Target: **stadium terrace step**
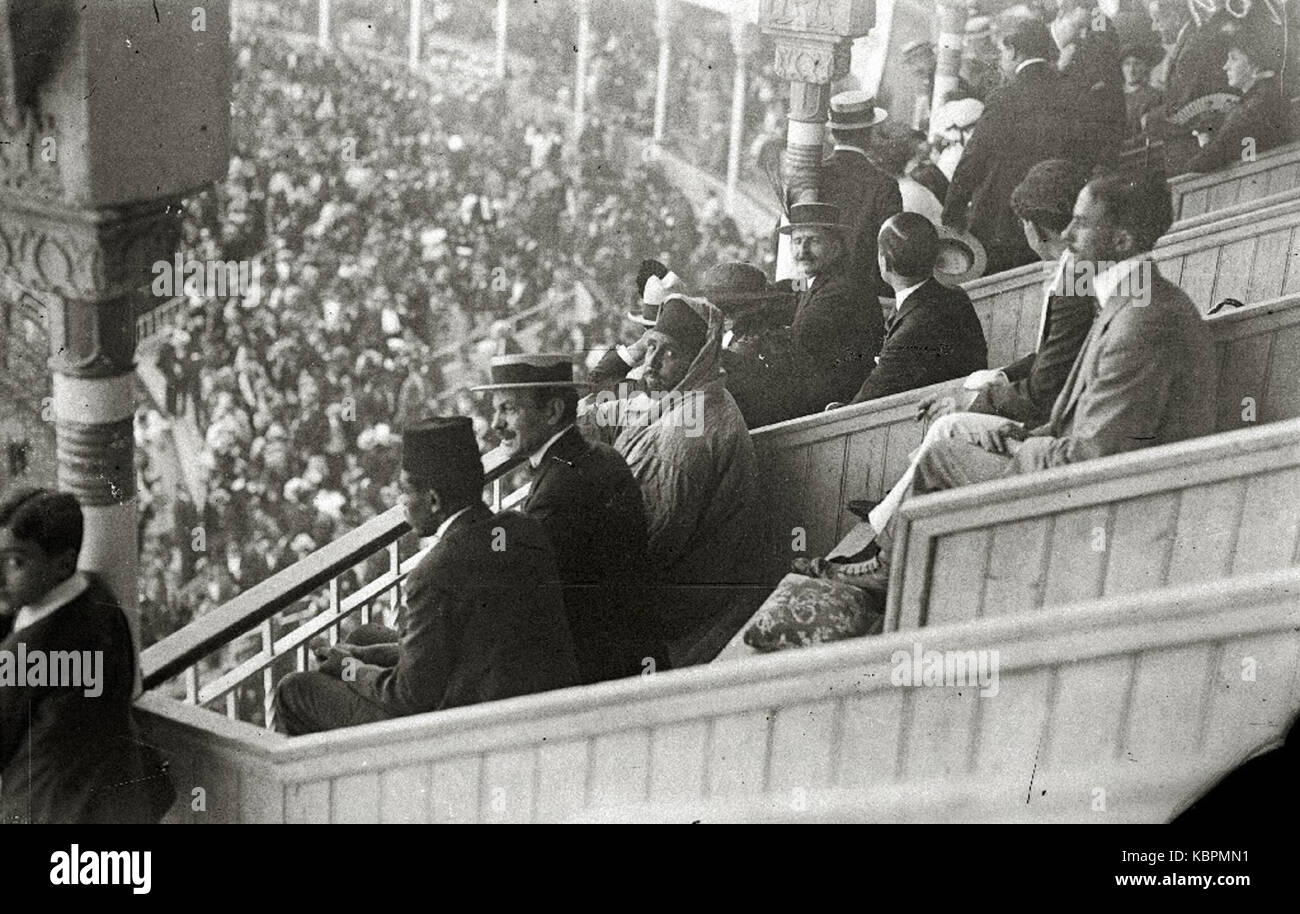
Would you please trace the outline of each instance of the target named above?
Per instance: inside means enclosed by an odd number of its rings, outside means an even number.
[[[1300,144],[1290,144],[1262,154],[1255,161],[1210,174],[1187,174],[1171,178],[1169,182],[1174,201],[1174,213],[1179,222],[1259,200],[1300,188]]]
[[[756,519],[755,528],[761,530],[761,544],[755,550],[754,579],[774,583],[789,568],[795,531],[802,532],[808,555],[826,554],[858,520],[843,506],[851,498],[880,499],[904,472],[911,452],[920,445],[926,428],[915,420],[915,404],[923,395],[945,391],[951,384],[941,384],[828,413],[800,418],[757,430],[753,435],[766,495],[763,516]],[[1300,362],[1300,294],[1220,314],[1207,319],[1215,339],[1219,362],[1217,430],[1240,430],[1245,422],[1263,424],[1300,417],[1300,379],[1295,368]]]
[[[1165,278],[1181,286],[1204,314],[1229,297],[1245,302],[1268,300],[1300,291],[1300,192],[1286,194],[1263,209],[1254,201],[1191,220],[1184,226],[1175,225],[1154,250],[1154,258]],[[1018,309],[1021,296],[1041,294],[1042,264],[1032,264],[963,284],[981,314],[991,299],[995,314],[1005,308]]]
[[[202,787],[206,805],[201,813],[182,801],[170,814],[175,822],[434,822],[555,821],[612,817],[643,809],[698,810],[699,819],[722,804],[800,811],[835,797],[840,816],[881,821],[957,818],[1051,821],[1159,821],[1169,818],[1204,786],[1283,734],[1300,700],[1294,673],[1300,652],[1300,571],[1293,569],[1072,605],[1028,616],[981,620],[906,632],[430,714],[292,739],[151,694],[138,703],[146,738],[168,755],[180,797]],[[959,658],[996,658],[996,694],[961,682]],[[941,679],[910,687],[899,674],[918,656],[952,663]]]

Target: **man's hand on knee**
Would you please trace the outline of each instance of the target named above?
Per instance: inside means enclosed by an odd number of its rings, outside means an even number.
[[[1019,424],[1009,422],[1005,424],[984,429],[966,429],[966,437],[970,443],[991,453],[1004,456],[1009,454],[1008,442],[1015,441],[1023,441],[1028,435],[1026,429]]]

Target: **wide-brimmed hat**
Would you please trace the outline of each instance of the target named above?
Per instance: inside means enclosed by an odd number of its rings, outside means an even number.
[[[986,251],[982,243],[968,232],[941,225],[937,229],[939,237],[939,254],[934,273],[936,279],[945,286],[953,287],[984,275],[988,260]]]
[[[472,387],[473,392],[519,389],[530,389],[564,387],[585,388],[588,384],[574,380],[574,360],[569,354],[548,353],[544,354],[512,354],[493,357],[490,366],[491,383]]]
[[[1146,62],[1149,66],[1154,67],[1158,65],[1164,60],[1166,53],[1163,47],[1148,41],[1131,43],[1123,47],[1120,58],[1121,62],[1131,57],[1135,57]]]
[[[429,419],[406,426],[402,435],[401,468],[416,479],[454,486],[470,483],[481,483],[483,475],[482,463],[471,419],[462,415]]]
[[[649,276],[642,287],[641,299],[634,306],[640,309],[627,312],[628,319],[645,327],[653,327],[658,317],[660,309],[667,296],[681,290],[681,279],[674,273],[668,270],[663,277],[653,275]]]
[[[830,119],[828,125],[832,130],[847,130],[864,129],[877,125],[888,118],[888,112],[876,106],[876,97],[867,92],[859,90],[851,90],[835,94],[830,100]]]
[[[842,221],[842,213],[839,207],[832,204],[811,202],[794,204],[790,207],[788,224],[780,227],[780,234],[790,234],[797,228],[817,227],[845,231],[849,228]]]
[[[699,294],[725,313],[790,298],[792,294],[775,289],[760,268],[745,262],[724,262],[709,268],[703,275]]]

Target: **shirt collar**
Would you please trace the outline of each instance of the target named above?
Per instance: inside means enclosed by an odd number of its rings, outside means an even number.
[[[565,426],[549,439],[528,458],[529,463],[534,470],[538,469],[545,457],[546,453],[556,441],[574,427],[572,423]]]
[[[434,541],[440,541],[450,526],[462,515],[471,509],[474,505],[470,505],[454,513],[440,524],[434,535]]]
[[[1096,276],[1093,286],[1099,307],[1103,309],[1107,307],[1119,288],[1122,281],[1128,278],[1128,274],[1141,262],[1141,258],[1130,258],[1130,259],[1113,264]]]
[[[896,312],[901,311],[906,299],[928,282],[930,280],[926,279],[921,282],[907,288],[898,293],[896,297]]]
[[[15,619],[13,631],[26,628],[38,622],[82,595],[89,587],[90,581],[83,572],[76,572],[47,592],[41,600],[23,607],[19,611]]]
[[[1018,64],[1014,72],[1018,75],[1029,66],[1036,63],[1047,63],[1048,61],[1044,58],[1030,58]]]

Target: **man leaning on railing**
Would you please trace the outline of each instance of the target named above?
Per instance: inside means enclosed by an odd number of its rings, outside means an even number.
[[[471,421],[463,416],[430,420],[407,428],[403,435],[401,490],[408,522],[421,536],[435,536],[436,542],[407,579],[407,623],[401,635],[364,625],[345,643],[331,647],[317,670],[291,674],[280,683],[275,696],[275,726],[292,736],[577,685],[578,673],[573,643],[567,626],[554,553],[539,524],[515,512],[492,513],[482,500],[485,477]]]

